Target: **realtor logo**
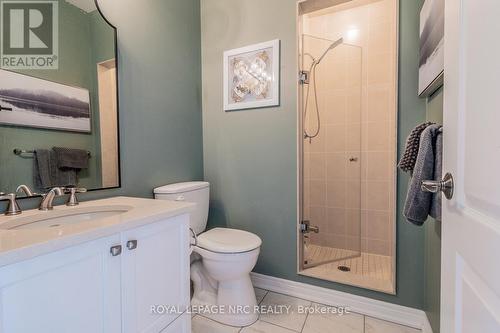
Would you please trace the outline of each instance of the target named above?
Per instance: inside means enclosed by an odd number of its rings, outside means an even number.
[[[1,0],[0,5],[1,10],[0,14],[1,42],[0,67],[4,69],[58,69],[58,1],[23,1]]]

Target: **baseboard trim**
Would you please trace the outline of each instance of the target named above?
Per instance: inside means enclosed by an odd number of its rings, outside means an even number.
[[[424,311],[394,304],[376,300],[343,292],[302,283],[255,273],[251,273],[251,278],[255,287],[292,296],[327,305],[334,306],[343,306],[348,307],[351,311],[376,318],[388,321],[422,330],[422,333],[433,333],[429,322],[427,316]]]

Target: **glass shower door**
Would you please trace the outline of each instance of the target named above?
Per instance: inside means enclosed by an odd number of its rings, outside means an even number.
[[[325,264],[341,262],[361,255],[361,204],[362,140],[361,136],[362,98],[362,51],[361,47],[303,34],[301,44],[301,104],[302,108],[301,135],[301,213],[301,268],[305,269]]]

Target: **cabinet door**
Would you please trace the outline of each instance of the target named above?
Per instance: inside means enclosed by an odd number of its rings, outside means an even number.
[[[110,247],[119,244],[121,237],[117,236],[105,238],[34,258],[30,260],[0,268],[0,332],[5,333],[36,332],[65,333],[116,333],[121,332],[120,285],[120,256],[114,257],[110,255]]]
[[[123,291],[122,295],[123,317],[123,332],[128,333],[134,333],[159,332],[170,324],[180,314],[167,307],[179,307],[179,311],[183,312],[189,304],[189,234],[188,230],[189,216],[186,214],[122,233],[122,242],[124,246],[124,252],[122,258],[122,279]],[[157,311],[158,307],[165,307]]]

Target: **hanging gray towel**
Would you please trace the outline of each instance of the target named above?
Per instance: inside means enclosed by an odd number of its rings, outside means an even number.
[[[53,147],[54,152],[56,153],[57,165],[60,168],[85,169],[87,169],[89,165],[89,156],[87,151],[85,150],[69,148],[61,147]]]
[[[76,186],[78,182],[77,177],[76,169],[59,169],[57,165],[56,154],[53,150],[41,149],[36,149],[34,156],[34,168],[33,172],[34,178],[34,183],[37,189],[44,190],[54,187],[59,187]]]
[[[403,213],[406,219],[410,222],[416,225],[422,225],[432,212],[433,217],[440,219],[440,209],[441,205],[439,201],[440,195],[435,195],[421,190],[421,183],[425,180],[434,180],[441,176],[440,170],[442,162],[442,140],[439,129],[442,127],[439,125],[429,125],[422,133],[420,139],[420,145],[416,162],[412,177],[410,181],[409,187]]]
[[[420,145],[420,138],[423,131],[429,126],[433,124],[432,122],[426,122],[414,128],[408,137],[406,143],[405,150],[401,159],[397,166],[403,171],[406,172],[413,172],[417,158],[418,153]]]
[[[435,149],[435,159],[434,176],[434,180],[438,181],[442,180],[443,156],[443,136],[442,131],[438,131],[436,140]],[[442,196],[440,192],[435,194],[433,194],[433,198],[431,204],[430,216],[439,221],[441,221]]]

